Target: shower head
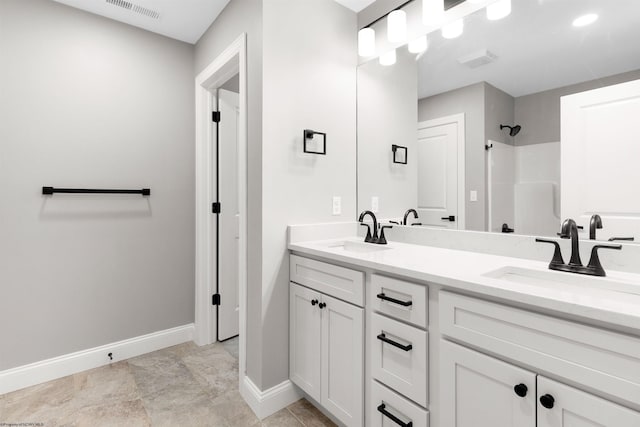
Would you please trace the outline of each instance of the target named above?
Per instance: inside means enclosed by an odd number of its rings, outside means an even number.
[[[512,126],[504,125],[500,125],[500,129],[508,128],[510,131],[509,133],[511,137],[515,137],[521,130],[521,126],[519,125]]]

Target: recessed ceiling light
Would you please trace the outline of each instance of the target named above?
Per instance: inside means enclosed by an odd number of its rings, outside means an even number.
[[[577,18],[573,21],[573,26],[576,27],[583,27],[591,24],[597,21],[599,16],[596,14],[591,13],[593,14],[588,14],[581,16]]]

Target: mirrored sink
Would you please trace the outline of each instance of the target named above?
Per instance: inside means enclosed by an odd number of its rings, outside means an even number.
[[[547,270],[539,270],[510,266],[506,266],[483,274],[484,277],[497,279],[520,284],[554,288],[561,287],[568,284],[571,288],[578,287],[587,287],[629,294],[640,295],[640,281],[624,280],[610,277],[602,278],[591,277],[575,274],[558,272]]]
[[[347,241],[333,242],[327,246],[330,249],[340,251],[355,253],[369,253],[385,251],[392,248],[387,245],[381,245],[369,243],[362,242],[358,241],[346,240]]]

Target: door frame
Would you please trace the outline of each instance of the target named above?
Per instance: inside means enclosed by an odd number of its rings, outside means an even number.
[[[458,230],[462,230],[466,229],[466,208],[465,204],[466,200],[466,184],[465,180],[466,174],[465,168],[466,160],[466,148],[465,113],[461,113],[434,119],[418,122],[418,131],[428,128],[450,124],[457,124],[458,128],[457,149],[457,167],[458,171],[457,175],[458,183],[457,195],[458,209],[457,215],[458,221]]]
[[[216,216],[212,212],[211,205],[217,198],[216,190],[217,186],[216,153],[214,145],[215,129],[211,114],[216,104],[216,90],[235,74],[239,74],[238,170],[239,242],[238,276],[239,282],[239,373],[241,385],[245,376],[246,366],[246,300],[247,278],[247,127],[247,34],[243,33],[232,43],[195,78],[196,124],[195,153],[196,176],[195,195],[196,222],[195,231],[195,328],[194,341],[201,346],[216,342],[217,320],[211,300],[216,288],[215,278],[216,274]]]

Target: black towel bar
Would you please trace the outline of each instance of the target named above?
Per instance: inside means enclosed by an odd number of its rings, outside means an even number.
[[[147,188],[137,190],[121,189],[86,189],[64,188],[46,187],[42,187],[42,195],[51,195],[55,193],[80,194],[140,194],[144,196],[150,196],[151,190]]]

